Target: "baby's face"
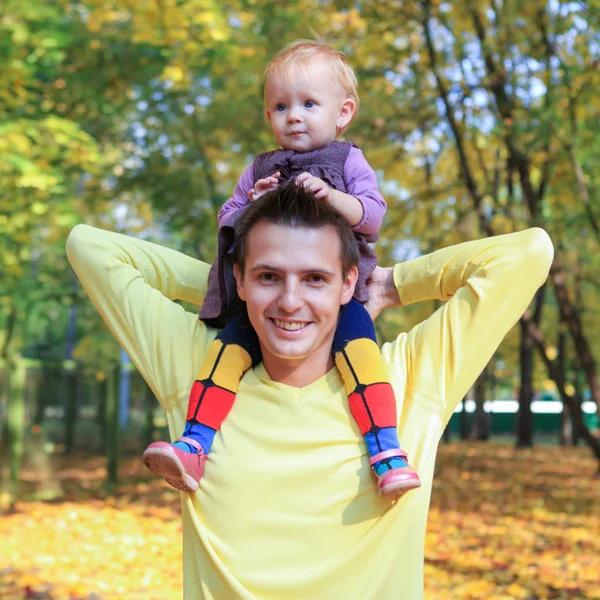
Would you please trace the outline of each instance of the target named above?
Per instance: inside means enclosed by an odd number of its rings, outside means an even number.
[[[266,83],[266,115],[271,124],[276,139],[282,148],[305,152],[324,147],[336,138],[337,128],[347,124],[344,107],[347,102],[341,86],[329,68],[322,61],[317,61],[306,67],[294,66],[285,74],[281,73],[272,75]]]

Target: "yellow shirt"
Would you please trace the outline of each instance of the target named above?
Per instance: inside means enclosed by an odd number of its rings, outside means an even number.
[[[214,440],[204,476],[195,495],[182,494],[184,593],[186,600],[370,600],[416,600],[423,597],[424,540],[436,451],[442,431],[457,405],[547,277],[553,254],[552,242],[542,229],[531,230],[461,244],[394,266],[394,281],[403,305],[432,298],[447,302],[425,321],[381,348],[398,403],[399,437],[424,485],[393,503],[378,496],[361,435],[350,414],[342,380],[336,369],[304,388],[295,388],[271,380],[261,364],[244,374],[234,406]],[[172,439],[183,431],[190,387],[216,332],[171,300],[179,299],[201,304],[205,292],[209,266],[172,250],[118,234],[79,225],[72,231],[67,244],[68,256],[83,285],[109,327],[152,388],[165,411]]]

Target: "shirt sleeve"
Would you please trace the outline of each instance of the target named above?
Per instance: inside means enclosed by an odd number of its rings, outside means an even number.
[[[394,266],[394,280],[402,305],[433,299],[447,301],[433,315],[405,334],[401,334],[393,343],[384,345],[384,353],[390,364],[398,366],[404,362],[407,374],[406,392],[427,402],[435,404],[447,423],[458,404],[475,381],[507,333],[524,313],[538,289],[546,280],[553,258],[553,243],[543,229],[533,228],[521,232],[493,237],[457,245]]]
[[[240,177],[235,188],[233,196],[225,202],[218,214],[218,224],[220,228],[227,225],[232,215],[242,208],[246,208],[250,202],[248,198],[248,193],[254,185],[254,163],[252,162],[244,171]]]
[[[109,328],[131,359],[164,407],[177,398],[184,389],[189,390],[197,368],[213,336],[207,334],[207,328],[196,315],[186,311],[173,300],[182,300],[200,305],[205,295],[209,269],[208,265],[170,249],[127,236],[79,224],[72,230],[67,241],[67,256],[86,292]]]
[[[344,177],[347,188],[347,193],[360,201],[363,209],[363,216],[360,222],[353,227],[354,231],[364,234],[370,234],[378,232],[381,227],[383,219],[387,206],[379,190],[375,172],[368,163],[360,149],[352,147],[350,151],[344,167]]]

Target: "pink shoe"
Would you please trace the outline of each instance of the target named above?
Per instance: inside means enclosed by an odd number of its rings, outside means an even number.
[[[418,474],[408,464],[408,458],[406,452],[400,449],[392,449],[377,454],[369,459],[369,463],[372,465],[386,458],[399,457],[407,462],[407,466],[389,470],[377,477],[378,481],[378,491],[380,496],[392,496],[399,497],[403,494],[413,489],[420,487],[421,483]]]
[[[203,474],[206,456],[200,444],[191,438],[181,437],[176,441],[182,441],[196,448],[197,454],[188,453],[166,442],[155,442],[150,444],[143,453],[143,461],[149,470],[165,479],[168,484],[177,489],[184,492],[195,493],[198,489],[200,480]]]

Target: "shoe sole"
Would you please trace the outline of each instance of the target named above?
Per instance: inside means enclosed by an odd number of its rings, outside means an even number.
[[[390,496],[394,496],[398,498],[407,492],[413,489],[419,488],[421,486],[421,482],[417,479],[410,479],[406,480],[393,482],[383,487],[379,490],[379,494],[381,497]]]
[[[183,492],[194,493],[198,490],[199,484],[190,476],[186,473],[183,465],[176,455],[165,450],[152,448],[145,451],[143,455],[143,462],[150,471],[159,476],[163,477],[168,484],[177,489]]]

